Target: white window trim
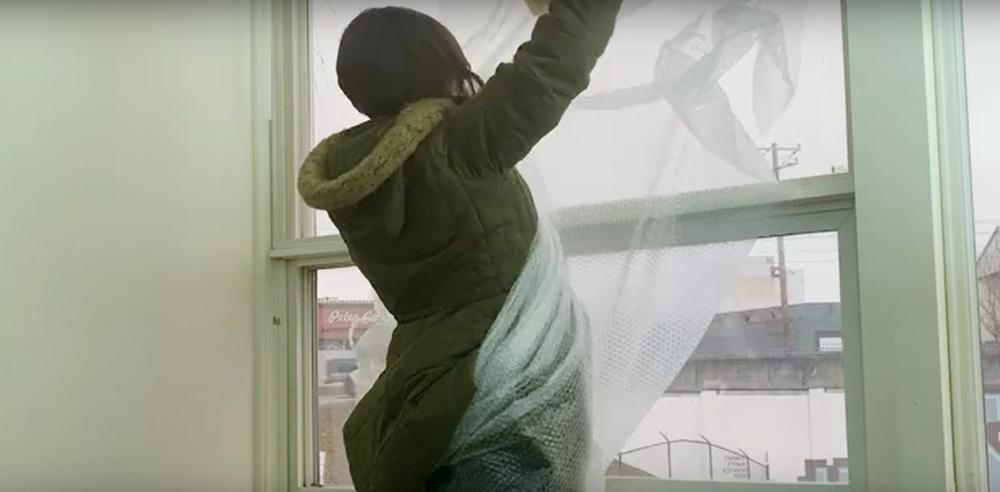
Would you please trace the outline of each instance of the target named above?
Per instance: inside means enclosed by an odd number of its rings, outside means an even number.
[[[783,234],[837,230],[840,235],[844,319],[859,319],[869,329],[844,329],[850,466],[851,484],[822,486],[827,490],[982,491],[985,477],[974,284],[972,280],[971,207],[968,201],[968,151],[966,146],[959,0],[843,0],[852,174],[782,184],[785,196],[749,189],[724,201],[693,195],[684,201],[692,226],[675,239],[684,244],[730,240],[753,231]],[[340,238],[295,238],[308,226],[294,193],[294,165],[301,161],[310,134],[307,37],[305,11],[289,0],[254,0],[255,123],[255,316],[254,471],[256,492],[317,489],[299,486],[301,435],[295,422],[303,389],[294,365],[300,347],[301,285],[302,268],[350,264]],[[815,489],[818,485],[738,482],[692,482],[610,479],[608,491],[750,492],[774,490],[793,492]],[[697,227],[708,219],[716,224],[744,224],[741,228]],[[569,212],[564,227],[582,227]],[[822,226],[814,219],[828,217]]]
[[[978,318],[978,297],[975,273],[975,243],[970,148],[966,90],[964,48],[964,31],[961,0],[933,2],[935,70],[936,95],[939,126],[939,154],[943,217],[945,283],[951,371],[952,424],[956,483],[958,491],[988,491],[988,471],[983,441],[985,434],[984,401],[981,359],[981,343]]]

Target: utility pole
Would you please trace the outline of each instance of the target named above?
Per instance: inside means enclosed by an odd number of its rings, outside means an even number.
[[[787,354],[792,348],[790,328],[790,316],[787,269],[784,237],[779,235],[776,239],[777,247],[777,275],[779,279],[780,305],[780,321],[782,330],[783,346]],[[798,155],[801,151],[801,144],[794,147],[779,147],[777,143],[773,143],[768,147],[761,149],[771,154],[771,166],[777,180],[781,179],[780,172],[784,169],[799,164]],[[781,153],[786,153],[787,157],[782,161]]]

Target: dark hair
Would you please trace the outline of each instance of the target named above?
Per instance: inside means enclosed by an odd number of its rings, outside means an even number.
[[[339,48],[336,68],[340,87],[356,109],[370,118],[393,116],[406,105],[427,98],[462,98],[471,96],[482,87],[482,81],[473,71],[457,40],[447,28],[432,17],[411,9],[399,7],[384,7],[366,10],[352,20],[344,32]]]

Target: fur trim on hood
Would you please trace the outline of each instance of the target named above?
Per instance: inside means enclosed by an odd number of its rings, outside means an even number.
[[[456,103],[446,99],[432,99],[415,102],[403,109],[370,153],[350,170],[336,177],[328,176],[327,157],[343,139],[343,133],[334,134],[317,145],[306,158],[300,169],[297,183],[299,192],[306,204],[312,208],[329,211],[345,208],[354,205],[373,192],[404,164],[421,143],[442,121],[447,110]]]

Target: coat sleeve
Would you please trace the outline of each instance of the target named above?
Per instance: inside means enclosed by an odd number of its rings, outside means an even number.
[[[449,148],[453,158],[479,170],[506,171],[517,165],[541,139],[555,128],[573,100],[588,87],[591,73],[612,36],[622,0],[552,0],[547,11],[538,18],[529,41],[520,46],[511,62],[500,65],[495,74],[478,93],[452,112],[449,118]]]

